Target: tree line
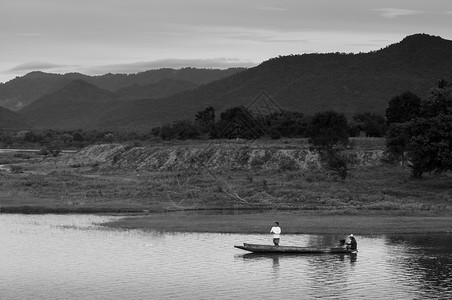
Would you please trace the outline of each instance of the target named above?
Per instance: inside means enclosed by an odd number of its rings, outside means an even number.
[[[237,107],[231,108],[220,114],[220,118],[217,121],[215,109],[211,106],[205,109],[197,113],[194,120],[182,120],[152,128],[150,132],[145,133],[112,131],[108,130],[56,130],[52,129],[42,130],[25,130],[19,131],[0,129],[0,147],[7,148],[27,148],[46,147],[55,149],[72,148],[82,148],[92,144],[118,142],[132,142],[139,143],[158,139],[164,140],[211,139],[257,139],[266,136],[273,139],[288,138],[308,138],[307,130],[313,118],[305,116],[299,112],[282,111],[259,117],[245,107]],[[352,121],[346,124],[348,135],[353,136],[363,135],[373,137],[383,137],[387,128],[384,117],[371,113],[355,114]]]
[[[309,138],[309,128],[314,120],[321,115],[329,115],[333,114],[345,119],[344,128],[340,128],[347,132],[348,136],[354,137],[358,136],[377,137],[383,137],[387,129],[387,124],[386,120],[383,116],[373,113],[363,113],[355,114],[350,122],[346,119],[345,115],[331,111],[322,112],[312,116],[305,116],[302,112],[286,111],[279,111],[264,115],[255,112],[243,106],[235,107],[228,109],[220,114],[218,119],[215,109],[210,106],[196,113],[194,120],[182,120],[152,128],[151,132],[154,136],[164,140],[181,139],[179,140],[194,139],[256,139],[267,137],[272,139],[289,138]]]
[[[37,148],[41,147],[54,150],[83,148],[89,145],[102,143],[123,142],[143,143],[153,137],[150,133],[145,134],[141,134],[133,132],[118,132],[108,131],[86,130],[27,130],[19,131],[1,130],[0,128],[0,148]]]

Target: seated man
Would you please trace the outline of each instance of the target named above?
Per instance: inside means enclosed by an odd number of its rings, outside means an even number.
[[[347,243],[347,249],[349,250],[356,251],[357,249],[357,244],[356,240],[353,235],[354,234],[350,234],[349,236],[350,240],[350,243]]]

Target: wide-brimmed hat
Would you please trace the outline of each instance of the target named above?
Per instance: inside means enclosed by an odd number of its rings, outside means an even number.
[[[350,234],[349,237],[353,237],[353,234]]]

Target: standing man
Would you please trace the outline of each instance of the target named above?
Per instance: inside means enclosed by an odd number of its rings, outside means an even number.
[[[273,233],[273,242],[275,246],[278,246],[279,244],[280,239],[281,229],[279,226],[279,222],[275,222],[275,226],[272,227],[270,231],[270,233]]]

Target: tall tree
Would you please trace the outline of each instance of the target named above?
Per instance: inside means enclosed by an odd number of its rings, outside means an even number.
[[[210,106],[203,110],[204,111],[199,111],[195,116],[195,120],[200,129],[202,133],[210,133],[214,130],[215,126],[215,117],[216,119],[215,113],[215,109],[211,106]]]
[[[237,107],[233,107],[220,114],[220,119],[217,130],[219,138],[228,138],[226,139],[236,138],[255,139],[261,137],[265,133],[265,129],[260,121],[256,119],[254,115],[245,107],[241,106]]]
[[[420,105],[421,99],[412,92],[408,91],[403,93],[392,98],[389,102],[389,106],[386,110],[386,117],[388,124],[397,123],[402,123],[410,120],[418,116],[420,111]]]
[[[393,154],[400,155],[403,151],[408,159],[412,172],[413,178],[421,178],[423,173],[433,171],[440,172],[452,170],[452,86],[443,82],[436,88],[432,89],[429,97],[420,103],[420,111],[418,117],[407,121],[397,126],[399,131],[395,130],[394,127],[389,131],[387,142],[388,152]]]
[[[337,174],[340,178],[345,179],[347,175],[347,166],[346,159],[342,154],[342,149],[347,145],[349,141],[347,120],[344,114],[341,114],[334,111],[328,111],[315,114],[308,128],[307,134],[309,138],[308,140],[311,146],[319,152],[321,160],[323,161],[327,168]]]
[[[346,146],[349,140],[347,119],[344,114],[338,113],[334,111],[327,111],[325,112],[317,113],[312,119],[308,127],[307,134],[309,138],[309,142],[312,146],[320,151],[328,151],[340,146]]]
[[[353,123],[352,127],[355,127],[356,131],[361,132],[365,132],[366,136],[373,137],[383,137],[387,129],[386,122],[385,118],[380,115],[372,113],[363,113],[361,114],[355,114],[353,117]]]
[[[299,112],[282,111],[280,112],[273,113],[266,117],[270,120],[266,123],[270,124],[269,129],[270,135],[277,135],[281,137],[286,137],[290,138],[297,137],[301,137],[306,134],[306,130],[308,125],[303,113]]]

